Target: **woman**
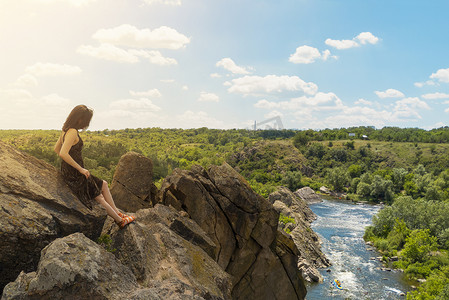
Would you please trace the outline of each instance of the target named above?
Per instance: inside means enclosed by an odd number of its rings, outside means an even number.
[[[92,210],[92,199],[94,199],[102,206],[106,209],[108,215],[122,228],[135,220],[135,216],[129,216],[121,213],[116,207],[106,181],[100,179],[90,174],[89,170],[85,169],[81,152],[82,152],[83,142],[78,131],[87,129],[93,115],[93,111],[84,105],[77,105],[71,112],[67,118],[63,126],[62,131],[54,149],[57,154],[62,158],[61,165],[61,170],[64,180],[80,201]]]

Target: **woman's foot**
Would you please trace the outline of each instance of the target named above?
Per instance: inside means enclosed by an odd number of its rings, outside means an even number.
[[[118,222],[118,226],[121,228],[123,228],[127,225],[133,222],[134,220],[135,222],[135,217],[133,216],[127,216],[123,217],[121,222],[119,224]]]
[[[123,219],[123,218],[129,216],[120,212],[119,212],[117,213],[119,217]]]

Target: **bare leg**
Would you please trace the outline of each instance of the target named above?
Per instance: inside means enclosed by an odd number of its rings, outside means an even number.
[[[108,203],[103,196],[104,195],[100,195],[96,197],[95,200],[106,209],[108,215],[113,218],[116,222],[121,222],[122,220],[122,219],[117,213]]]
[[[101,191],[103,196],[106,201],[117,214],[119,213],[119,211],[116,207],[109,189],[107,182],[103,180],[102,190]]]

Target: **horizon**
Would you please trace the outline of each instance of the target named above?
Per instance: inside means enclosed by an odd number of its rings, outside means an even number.
[[[105,0],[0,0],[0,38],[3,54],[0,58],[0,129],[24,130],[43,129],[59,129],[73,107],[82,103],[94,109],[95,113],[90,127],[92,131],[146,128],[162,128],[191,129],[205,127],[212,129],[245,129],[272,117],[280,116],[286,130],[319,130],[365,126],[431,129],[437,129],[448,125],[449,103],[449,42],[443,37],[449,35],[449,22],[445,12],[449,11],[449,1],[412,1],[405,4],[371,0],[367,1],[301,0],[278,3],[266,0],[240,2],[235,0],[206,2],[197,0],[135,0],[110,2]]]

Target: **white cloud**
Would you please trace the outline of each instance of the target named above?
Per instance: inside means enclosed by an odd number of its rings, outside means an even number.
[[[333,47],[340,50],[352,48],[361,46],[360,45],[360,44],[364,45],[368,43],[371,44],[376,44],[379,40],[380,39],[372,34],[373,33],[367,32],[362,32],[351,40],[337,40],[329,39],[331,38],[326,39],[325,44]]]
[[[138,97],[146,97],[155,98],[160,97],[162,96],[159,90],[157,89],[151,89],[147,91],[142,92],[130,91],[129,90],[130,95]]]
[[[440,82],[449,83],[449,68],[445,69],[440,69],[435,73],[431,74],[430,78],[432,79],[436,79],[440,81]]]
[[[237,66],[234,61],[230,58],[224,58],[219,61],[216,64],[217,67],[222,67],[227,70],[234,74],[250,74],[250,72],[243,67]]]
[[[425,85],[434,86],[437,84],[434,81],[430,80],[429,80],[425,82],[418,82],[414,83],[415,86],[421,88],[425,86]]]
[[[182,4],[181,0],[143,0],[143,2],[150,5],[153,4],[162,4],[174,6],[181,6]]]
[[[158,51],[136,50],[131,49],[129,52],[137,56],[139,56],[148,59],[149,62],[153,64],[165,66],[163,65],[176,65],[177,63],[176,59],[163,57],[161,53]]]
[[[394,108],[394,112],[393,117],[397,119],[408,118],[415,118],[420,119],[422,118],[419,113],[418,111],[424,109],[425,109],[429,110],[430,108],[427,103],[423,101],[416,97],[412,97],[408,98],[405,98],[396,102]]]
[[[39,62],[31,66],[26,67],[25,72],[32,75],[37,76],[50,76],[69,75],[73,75],[80,74],[82,71],[80,67],[65,64],[61,65],[62,64],[44,63]]]
[[[275,108],[290,111],[298,110],[305,114],[311,113],[311,111],[318,110],[324,111],[327,110],[339,110],[344,107],[342,101],[333,93],[324,93],[320,92],[310,97],[304,96],[290,99],[289,101],[271,102],[264,99],[257,102],[254,107],[266,109],[273,109]]]
[[[210,74],[210,77],[213,78],[220,78],[221,76],[221,75],[217,73],[214,73]]]
[[[437,93],[431,93],[422,95],[421,97],[428,100],[439,99],[447,99],[449,98],[449,94],[445,93],[435,92]]]
[[[173,79],[161,79],[160,82],[165,83],[173,83],[176,81]]]
[[[175,118],[176,122],[175,125],[182,128],[198,128],[202,127],[215,128],[223,128],[224,124],[223,122],[216,119],[210,116],[205,112],[202,111],[196,112],[188,110],[183,113],[183,114],[179,115]]]
[[[312,47],[305,45],[297,48],[294,54],[290,55],[289,60],[291,62],[297,64],[309,64],[322,57],[321,54],[317,48]],[[328,55],[326,53],[326,60]]]
[[[245,95],[265,93],[280,93],[286,91],[302,91],[308,94],[312,95],[316,93],[318,89],[317,85],[311,82],[306,82],[296,76],[289,76],[285,75],[281,76],[272,75],[268,75],[264,77],[258,76],[245,76],[240,78],[234,79],[230,82],[226,82],[225,85],[229,86],[228,91],[231,93],[240,93]]]
[[[138,100],[134,99],[126,99],[114,101],[110,103],[110,107],[113,109],[118,110],[130,110],[147,111],[154,112],[159,111],[162,109],[161,108],[153,104],[151,100],[143,98]]]
[[[202,102],[219,102],[219,98],[216,94],[212,93],[208,93],[203,91],[203,92],[200,93],[200,97],[197,100],[197,101]]]
[[[137,48],[154,48],[177,49],[183,48],[190,42],[190,38],[188,38],[174,29],[166,26],[162,26],[153,30],[147,29],[140,29],[128,24],[124,24],[117,27],[109,29],[99,29],[93,36],[93,38],[103,43],[107,43],[115,45]]]
[[[266,119],[270,119],[278,116],[281,117],[284,115],[281,112],[274,110],[270,112],[264,115],[264,116]]]
[[[119,48],[109,44],[101,44],[100,46],[96,47],[88,45],[82,45],[77,49],[78,53],[85,55],[91,56],[100,59],[114,61],[122,63],[135,63],[139,62],[139,58],[135,55],[126,50]]]
[[[54,93],[46,96],[42,97],[42,100],[43,104],[47,105],[58,106],[66,106],[70,104],[70,100],[66,98],[60,96]]]
[[[200,96],[197,100],[197,101],[202,102],[218,102],[220,101],[220,97],[213,93],[202,92],[201,91]]]
[[[189,88],[187,85],[183,85],[185,86],[182,86],[182,90],[186,91],[190,89]]]
[[[375,93],[378,97],[383,99],[386,98],[396,98],[405,97],[405,95],[401,92],[397,90],[393,89],[388,89],[385,91],[375,91]]]
[[[150,63],[158,65],[176,65],[177,63],[176,59],[163,57],[159,51],[138,50],[134,49],[126,50],[109,44],[101,44],[100,46],[96,47],[88,45],[79,46],[78,51],[79,53],[101,59],[113,61],[121,63],[136,63],[140,61],[140,57],[147,59]]]
[[[325,42],[326,45],[333,47],[339,50],[347,49],[357,47],[360,45],[355,41],[353,40],[335,40],[328,38]]]
[[[279,108],[280,106],[280,104],[276,102],[269,102],[269,101],[265,99],[261,99],[263,100],[259,100],[256,104],[255,102],[254,107],[259,108],[268,109]]]
[[[362,32],[354,39],[358,40],[361,44],[366,44],[368,43],[372,44],[376,44],[379,40],[379,38],[374,36],[372,33],[368,32]]]
[[[357,105],[368,105],[370,106],[374,104],[370,101],[360,98],[361,99],[359,99],[354,103]]]
[[[72,107],[69,100],[56,94],[51,94],[40,98],[35,96],[27,90],[21,89],[0,89],[0,128],[5,129],[52,129],[61,128],[65,118]]]
[[[16,80],[15,85],[21,87],[33,87],[38,86],[38,83],[37,78],[30,74],[25,74],[21,76]]]

